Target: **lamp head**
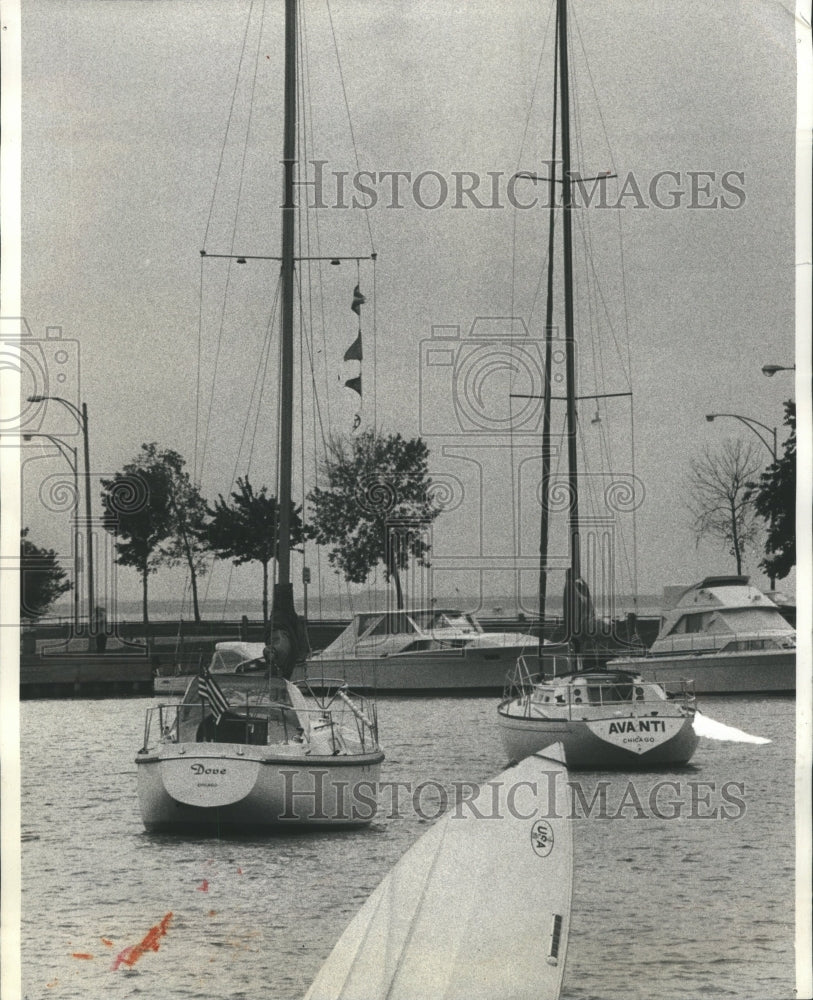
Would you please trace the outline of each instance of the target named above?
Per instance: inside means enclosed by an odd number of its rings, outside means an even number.
[[[715,418],[716,414],[707,414],[705,418],[708,422],[713,422]]]
[[[27,402],[37,403],[44,402],[47,397],[40,395],[32,395],[27,397]]]

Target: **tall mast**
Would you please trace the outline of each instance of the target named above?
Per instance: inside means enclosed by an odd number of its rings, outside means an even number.
[[[283,161],[282,253],[281,276],[282,282],[280,428],[279,484],[278,492],[279,532],[278,585],[288,586],[291,580],[290,565],[290,512],[292,493],[293,372],[294,278],[294,229],[295,223],[294,184],[296,164],[296,0],[285,0],[284,138]]]
[[[550,167],[551,173],[549,191],[550,204],[549,215],[548,253],[545,329],[544,395],[543,400],[541,509],[540,532],[539,605],[540,622],[539,641],[539,659],[541,670],[544,640],[544,623],[546,616],[547,590],[547,570],[550,512],[549,500],[551,468],[551,407],[552,385],[551,374],[552,358],[554,279],[554,237],[556,206],[556,166],[558,110],[558,54],[555,54],[552,135],[552,143]]]
[[[278,514],[279,518],[277,576],[274,589],[271,634],[265,638],[270,644],[274,671],[289,678],[295,665],[307,653],[307,640],[302,623],[295,612],[291,579],[291,512],[292,490],[293,403],[294,253],[295,221],[294,189],[296,166],[296,126],[297,122],[296,93],[296,28],[297,0],[285,0],[285,37],[283,179],[281,279],[282,287],[280,389]]]
[[[569,504],[569,544],[571,587],[566,599],[572,600],[575,611],[575,584],[581,575],[580,558],[577,466],[577,425],[573,290],[572,203],[568,51],[567,44],[567,0],[557,0],[559,72],[559,81],[561,100],[562,144],[563,239],[566,358],[566,403]],[[578,637],[572,636],[574,651],[578,652]]]

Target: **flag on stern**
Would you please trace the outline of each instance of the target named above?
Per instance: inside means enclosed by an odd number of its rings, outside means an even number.
[[[218,723],[223,715],[230,708],[229,703],[220,687],[207,669],[200,680],[199,689],[201,696],[207,700],[211,707],[216,723]]]

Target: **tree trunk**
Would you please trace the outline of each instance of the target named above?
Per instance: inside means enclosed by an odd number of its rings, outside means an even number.
[[[400,611],[404,609],[404,598],[398,569],[396,564],[393,570],[393,577],[396,593],[397,609]]]
[[[194,620],[198,624],[201,620],[199,606],[197,584],[197,576],[195,566],[194,557],[187,532],[181,525],[180,532],[181,542],[189,570],[192,594]],[[177,520],[177,508],[175,508],[175,515]]]
[[[391,545],[388,548],[388,572],[394,584],[396,593],[397,610],[404,610],[404,600],[402,587],[397,562],[397,556]],[[389,542],[392,543],[392,537]]]
[[[268,561],[262,561],[263,575],[263,618],[264,634],[268,634],[269,624],[268,594],[269,590],[268,585]]]
[[[197,582],[197,576],[194,566],[190,561],[190,573],[192,596],[194,620],[197,623],[201,622],[201,618],[199,604]]]
[[[740,548],[740,542],[737,527],[737,516],[735,510],[732,505],[731,512],[731,521],[733,545],[736,559],[737,575],[741,575],[742,571],[742,560]]]
[[[142,582],[142,613],[144,630],[146,653],[148,657],[151,653],[151,646],[150,627],[148,607],[148,580],[149,572],[146,560],[141,568]]]

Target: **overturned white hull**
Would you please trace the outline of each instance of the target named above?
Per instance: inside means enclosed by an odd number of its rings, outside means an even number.
[[[212,830],[263,828],[361,826],[369,824],[375,815],[377,784],[384,755],[380,750],[351,756],[306,756],[295,746],[285,753],[281,747],[212,743],[175,743],[160,745],[154,752],[140,753],[137,758],[138,797],[143,822],[147,830],[167,830],[175,828],[204,828]]]
[[[306,1000],[429,1000],[556,1000],[560,995],[569,933],[573,859],[572,834],[566,808],[551,809],[551,789],[565,801],[566,771],[558,755],[532,757],[483,784],[475,799],[451,810],[414,844],[373,892],[339,940],[307,994]]]

